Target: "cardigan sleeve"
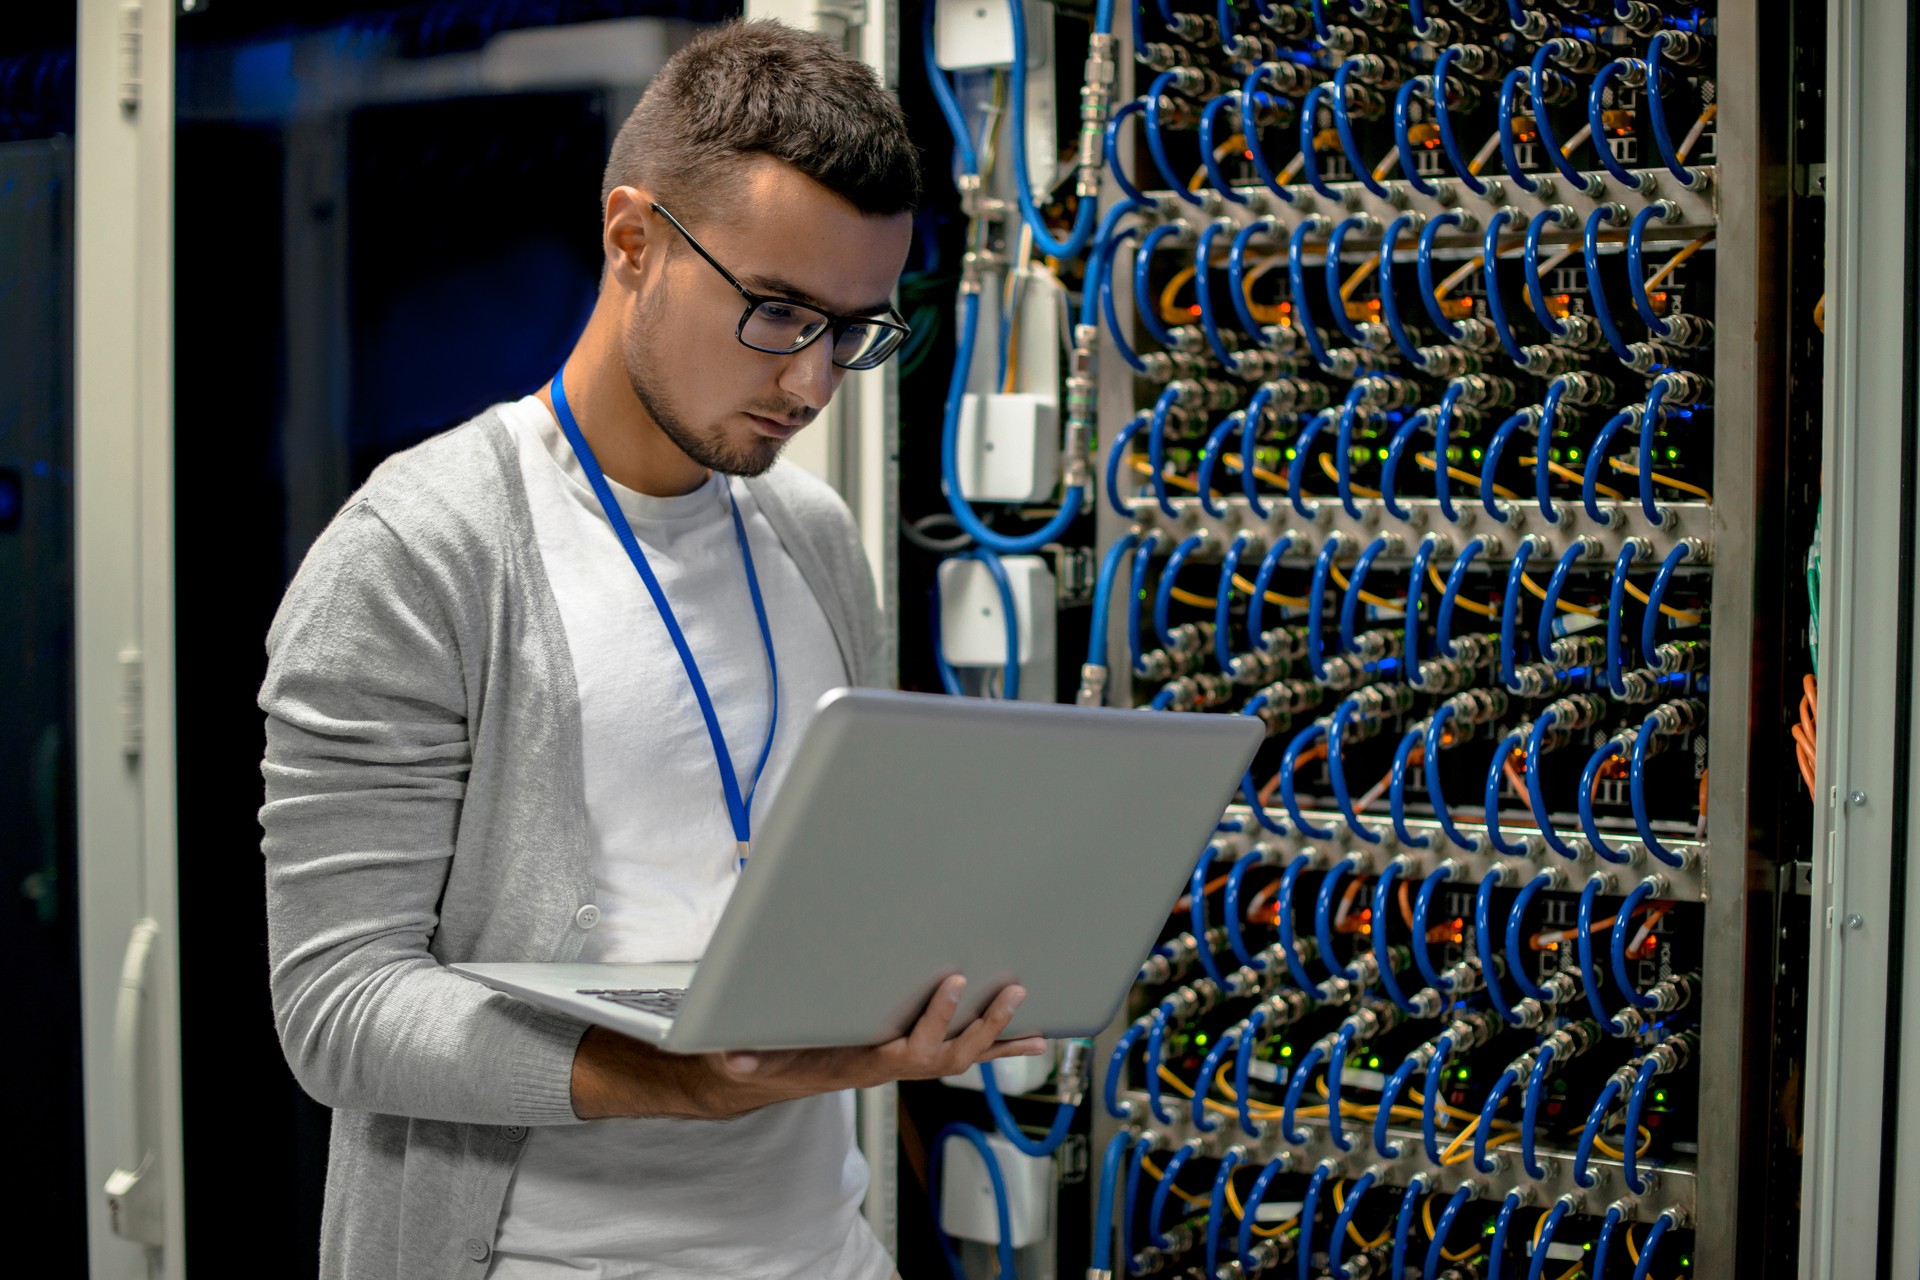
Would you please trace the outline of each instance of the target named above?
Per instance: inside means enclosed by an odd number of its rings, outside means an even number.
[[[450,584],[436,582],[364,498],[347,506],[316,542],[284,599],[268,637],[269,665],[258,703],[266,717],[264,836],[272,1004],[284,1053],[302,1087],[329,1106],[427,1119],[508,1125],[575,1123],[570,1097],[571,1061],[585,1025],[508,997],[443,967],[429,950],[449,873],[471,759],[465,680]]]

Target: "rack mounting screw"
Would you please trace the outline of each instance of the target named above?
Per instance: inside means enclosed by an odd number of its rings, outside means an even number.
[[[1848,929],[1853,930],[1860,929],[1864,923],[1863,917],[1856,913],[1845,916],[1845,924]]]
[[[1867,794],[1861,790],[1855,790],[1850,793],[1849,798],[1852,805],[1856,807],[1863,807],[1867,802]]]

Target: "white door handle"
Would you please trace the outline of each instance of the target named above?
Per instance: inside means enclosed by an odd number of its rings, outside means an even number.
[[[113,1052],[119,1150],[123,1159],[104,1186],[114,1232],[122,1238],[156,1246],[164,1244],[163,1183],[153,1154],[144,1141],[141,1058],[148,964],[160,927],[152,918],[143,918],[134,925],[125,950],[116,1007]]]

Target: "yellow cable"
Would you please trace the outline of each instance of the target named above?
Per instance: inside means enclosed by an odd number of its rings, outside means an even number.
[[[1290,1227],[1298,1226],[1299,1220],[1297,1216],[1269,1227],[1262,1227],[1256,1224],[1251,1229],[1254,1234],[1265,1237],[1275,1236]],[[1237,1190],[1229,1177],[1226,1189],[1226,1198],[1230,1209],[1238,1219],[1244,1220],[1246,1216],[1245,1208],[1239,1198]]]
[[[1550,473],[1573,483],[1584,484],[1584,474],[1555,461],[1549,459],[1547,466]],[[1595,488],[1596,492],[1616,500],[1625,500],[1625,494],[1608,486],[1596,483]],[[1521,466],[1531,466],[1537,464],[1537,457],[1524,456],[1517,459]]]
[[[1385,1244],[1391,1239],[1392,1233],[1391,1225],[1376,1239],[1368,1241],[1353,1220],[1349,1219],[1347,1229],[1349,1236],[1356,1246],[1362,1249],[1370,1249],[1377,1248]],[[1345,1206],[1344,1194],[1345,1178],[1336,1181],[1333,1190],[1336,1214],[1344,1210]]]
[[[1650,291],[1665,279],[1674,270],[1713,239],[1713,233],[1709,233],[1690,242],[1666,261],[1646,280],[1644,288]]]
[[[1477,475],[1466,470],[1449,464],[1448,471],[1450,477],[1468,484],[1478,485],[1481,478]],[[1432,453],[1415,453],[1416,464],[1428,470],[1433,470],[1435,465]],[[1497,484],[1492,487],[1496,496],[1515,500],[1519,496],[1512,490]]]
[[[1436,1239],[1436,1228],[1432,1212],[1432,1205],[1441,1193],[1436,1192],[1425,1199],[1422,1209],[1423,1225],[1429,1240]],[[1478,1249],[1477,1242],[1460,1251],[1449,1251],[1442,1245],[1442,1256],[1446,1261],[1459,1262],[1469,1259]]]
[[[1564,612],[1579,614],[1590,617],[1600,617],[1599,610],[1585,606],[1576,605],[1562,599],[1555,602],[1559,609]],[[1521,578],[1522,583],[1530,594],[1543,601],[1547,598],[1547,590],[1529,575],[1522,573]]]
[[[1169,1184],[1169,1189],[1173,1195],[1190,1205],[1210,1205],[1210,1197],[1187,1192],[1181,1189],[1177,1185]],[[1148,1159],[1142,1158],[1141,1164],[1143,1169],[1154,1176],[1157,1182],[1164,1179],[1163,1171]]]
[[[1194,278],[1196,271],[1194,266],[1186,266],[1176,272],[1162,289],[1159,299],[1160,320],[1168,324],[1180,324],[1192,318],[1178,307],[1176,299],[1180,288]]]
[[[1826,321],[1826,295],[1823,293],[1816,303],[1813,312],[1813,322],[1817,330],[1824,334]]]
[[[1362,600],[1377,607],[1398,611],[1405,610],[1405,599],[1396,600],[1383,597],[1363,590],[1359,595]],[[1350,582],[1337,566],[1329,564],[1330,575],[1342,591],[1349,589]]]
[[[1236,149],[1242,149],[1247,145],[1244,134],[1235,134],[1215,147],[1214,158],[1216,163],[1224,159]],[[1209,177],[1205,164],[1198,168],[1190,179],[1188,186],[1188,191],[1198,191],[1208,185]]]
[[[1165,482],[1190,493],[1198,494],[1199,488],[1197,480],[1168,470],[1162,475]],[[1150,477],[1154,474],[1150,459],[1134,456],[1131,460],[1132,467],[1137,473]]]
[[[1684,163],[1689,153],[1690,147],[1700,131],[1717,116],[1717,103],[1709,103],[1697,119],[1694,127],[1690,131],[1688,139],[1676,153],[1676,159]]]
[[[1653,482],[1678,490],[1695,495],[1708,502],[1713,500],[1710,492],[1698,486],[1661,473],[1656,471],[1652,473]],[[1611,466],[1615,469],[1638,478],[1640,472],[1637,466],[1621,459],[1614,458],[1609,460]]]
[[[1172,599],[1180,603],[1195,607],[1206,609],[1214,609],[1217,605],[1217,598],[1203,596],[1179,587],[1170,588],[1169,594]]]
[[[1346,278],[1340,289],[1340,296],[1343,302],[1347,301],[1363,280],[1379,266],[1379,256],[1376,252],[1368,258]]]
[[[1288,482],[1285,476],[1256,466],[1252,472],[1256,479],[1273,486],[1285,493],[1288,487]],[[1241,455],[1234,453],[1222,453],[1221,458],[1225,463],[1236,470],[1243,470],[1243,460]]]
[[[1320,453],[1319,458],[1320,466],[1326,477],[1338,483],[1338,468],[1330,454]],[[1377,498],[1381,496],[1380,492],[1350,482],[1349,487],[1352,493],[1360,497]]]
[[[1493,606],[1479,603],[1462,596],[1455,596],[1455,606],[1485,617],[1492,618],[1498,616],[1498,609]],[[1430,580],[1435,587],[1444,592],[1446,583],[1437,566],[1429,564],[1428,571]]]
[[[1266,603],[1284,606],[1304,608],[1309,602],[1303,597],[1288,596],[1269,590],[1265,594]],[[1254,590],[1254,583],[1237,574],[1231,579],[1234,586],[1250,596]]]

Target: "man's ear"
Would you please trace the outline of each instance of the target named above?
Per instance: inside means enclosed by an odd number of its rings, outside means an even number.
[[[650,224],[650,197],[630,186],[619,186],[608,193],[603,214],[603,249],[608,273],[613,280],[629,290],[638,288],[647,251],[654,246]]]

